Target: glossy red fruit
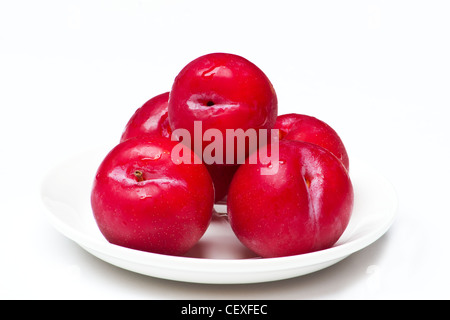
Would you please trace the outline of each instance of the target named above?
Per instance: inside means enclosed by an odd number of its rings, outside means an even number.
[[[234,159],[234,163],[227,163],[226,154],[232,154],[233,159],[236,154],[236,148],[226,148],[226,129],[241,129],[245,132],[249,129],[270,129],[274,126],[278,110],[277,96],[273,87],[267,76],[253,63],[238,55],[223,53],[212,53],[200,57],[192,61],[184,67],[176,77],[171,90],[169,101],[169,118],[172,129],[185,129],[189,131],[193,142],[195,137],[194,122],[201,121],[201,140],[206,130],[213,129],[219,130],[223,138],[223,143],[222,147],[224,164],[233,165],[238,163],[238,159]],[[206,141],[200,141],[202,153],[205,147],[212,142]],[[245,156],[249,155],[254,149],[246,148]],[[216,200],[220,200],[225,194],[221,193],[217,195]],[[212,168],[217,172],[222,164],[219,164],[219,168]],[[228,186],[216,188],[226,190]],[[215,186],[219,183],[217,179],[214,179]],[[233,172],[228,167],[225,171]],[[192,143],[190,147],[194,149]]]
[[[349,171],[349,158],[345,147],[341,139],[335,130],[325,122],[316,118],[307,115],[290,113],[292,114],[278,115],[274,128],[280,130],[280,139],[295,140],[313,143],[323,147],[335,155]]]
[[[129,120],[122,134],[120,141],[122,142],[131,138],[153,135],[160,135],[169,139],[172,131],[169,124],[168,111],[168,107],[169,91],[149,99],[145,104],[135,111],[133,115]]]
[[[226,196],[228,192],[230,184],[236,171],[237,171],[240,165],[223,165],[213,164],[209,165],[205,165],[213,181],[215,190],[215,203],[226,203]]]
[[[176,143],[166,138],[154,136],[153,137],[140,139],[135,138],[126,140],[115,147],[105,158],[97,171],[91,195],[91,204],[98,227],[107,240],[114,244],[138,250],[171,255],[181,255],[193,247],[205,232],[211,220],[214,201],[214,191],[211,178],[203,164],[177,164],[171,160],[171,151]]]
[[[227,202],[228,206],[228,215],[232,229],[243,244],[262,257],[275,257],[295,255],[329,248],[337,241],[347,227],[353,207],[353,187],[347,171],[339,160],[328,151],[317,145],[300,141],[282,140],[279,145],[279,152],[278,171],[272,175],[261,175],[261,169],[268,166],[261,163],[241,165],[234,177],[229,190]]]

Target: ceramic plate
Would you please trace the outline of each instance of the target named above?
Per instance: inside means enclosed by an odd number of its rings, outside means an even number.
[[[158,278],[197,283],[232,284],[255,283],[280,280],[304,275],[330,266],[371,244],[384,234],[393,223],[397,209],[397,199],[394,189],[388,181],[371,167],[356,159],[351,162],[351,176],[354,187],[355,197],[354,209],[350,223],[339,241],[330,249],[295,256],[276,258],[259,258],[243,246],[234,235],[222,212],[226,212],[226,206],[216,206],[216,214],[208,230],[194,248],[183,257],[154,254],[130,249],[111,244],[105,240],[97,227],[90,205],[90,195],[93,179],[97,169],[107,152],[99,149],[81,154],[66,161],[48,173],[43,183],[41,193],[46,213],[52,225],[65,236],[74,241],[90,253],[107,262],[127,270]]]

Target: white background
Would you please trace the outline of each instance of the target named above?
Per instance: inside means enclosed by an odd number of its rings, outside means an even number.
[[[450,3],[446,1],[140,1],[131,0],[99,1],[19,1],[0,1],[0,299],[64,299],[68,298],[151,299],[448,299],[450,279],[450,178],[449,127],[450,87]],[[279,113],[297,112],[317,116],[334,127],[346,144],[350,157],[358,157],[375,166],[395,187],[400,202],[398,217],[390,230],[377,242],[330,268],[298,278],[270,283],[247,285],[200,285],[156,279],[120,269],[95,258],[55,230],[44,217],[40,197],[40,185],[46,173],[61,161],[97,145],[115,146],[131,113],[152,96],[170,90],[173,79],[183,66],[200,55],[218,51],[240,54],[258,65],[271,79],[279,97]]]

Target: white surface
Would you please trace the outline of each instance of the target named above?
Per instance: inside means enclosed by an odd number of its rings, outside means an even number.
[[[179,257],[148,253],[121,247],[108,243],[98,229],[90,205],[90,193],[93,177],[106,152],[102,147],[76,156],[56,167],[44,180],[41,194],[49,221],[55,228],[94,255],[105,261],[122,268],[149,276],[186,282],[210,284],[236,284],[257,283],[287,279],[311,273],[330,266],[371,244],[384,234],[392,224],[397,213],[398,202],[396,194],[392,186],[384,177],[362,162],[353,161],[351,174],[355,195],[355,202],[351,220],[344,233],[333,247],[325,250],[289,257],[266,259],[259,259],[242,245],[236,238],[224,216],[216,215],[202,239],[183,257]],[[226,212],[226,206],[216,206],[217,212]]]
[[[450,215],[449,125],[450,89],[449,3],[445,1],[230,1],[225,3],[206,1],[23,1],[0,1],[0,135],[1,139],[0,222],[0,298],[92,298],[175,299],[179,298],[236,299],[308,299],[449,298],[450,268],[449,233]],[[363,158],[391,181],[399,197],[399,215],[391,229],[375,243],[331,267],[315,273],[292,279],[260,284],[238,285],[207,285],[183,283],[144,276],[115,267],[96,258],[56,231],[46,219],[40,203],[40,187],[45,174],[61,161],[99,144],[113,148],[131,114],[150,97],[169,90],[174,77],[185,64],[197,56],[214,51],[235,52],[256,63],[269,76],[278,94],[280,113],[295,112],[313,115],[329,123],[340,133],[351,157]]]

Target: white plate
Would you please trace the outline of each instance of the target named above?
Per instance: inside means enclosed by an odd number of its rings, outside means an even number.
[[[68,160],[50,172],[46,177],[42,186],[42,198],[49,221],[56,229],[92,254],[109,263],[128,270],[150,276],[186,282],[223,284],[252,283],[280,280],[308,274],[335,264],[353,253],[371,244],[385,233],[393,223],[397,209],[397,199],[394,189],[388,181],[370,167],[359,161],[352,161],[350,170],[355,193],[355,201],[353,214],[347,229],[337,243],[330,249],[295,256],[263,259],[256,257],[239,242],[224,218],[216,217],[199,243],[184,257],[170,256],[150,253],[129,249],[108,243],[98,229],[90,207],[90,192],[95,173],[100,163],[106,154],[105,150],[94,150]],[[223,211],[224,207],[216,206],[217,211]]]

